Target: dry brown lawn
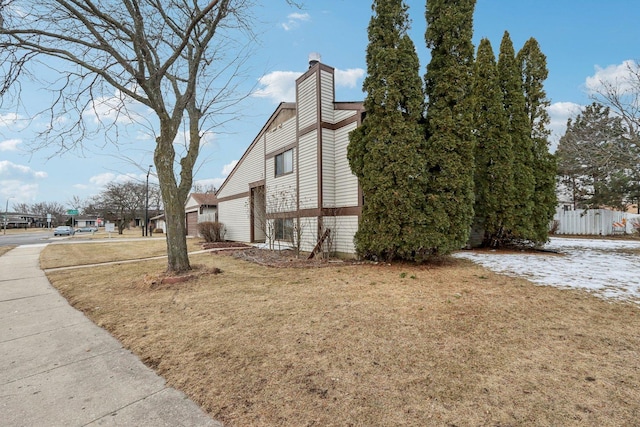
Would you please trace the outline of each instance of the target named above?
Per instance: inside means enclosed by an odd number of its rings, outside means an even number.
[[[497,275],[467,261],[451,259],[432,266],[341,264],[320,268],[269,268],[225,255],[192,255],[196,278],[184,283],[166,286],[154,280],[166,265],[159,260],[48,273],[50,280],[73,305],[87,314],[95,323],[105,328],[175,387],[182,390],[214,417],[229,426],[629,426],[640,423],[640,312],[635,304],[603,301],[583,292],[536,286],[526,281]],[[221,268],[222,274],[205,274],[213,267]],[[49,246],[43,256],[56,248]]]
[[[167,246],[166,239],[154,239],[130,241],[125,242],[117,240],[94,243],[94,241],[87,243],[68,244],[68,243],[50,245],[42,254],[40,258],[40,268],[46,269],[101,263],[165,256],[167,252]],[[196,251],[202,248],[198,239],[187,239],[189,251]]]
[[[14,248],[16,247],[14,246],[0,246],[0,256]]]

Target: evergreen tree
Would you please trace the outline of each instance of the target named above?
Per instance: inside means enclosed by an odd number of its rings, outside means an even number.
[[[364,104],[367,113],[362,124],[350,134],[348,157],[352,171],[358,178],[364,195],[364,205],[355,239],[356,251],[364,257],[415,259],[424,257],[423,243],[425,230],[424,190],[424,136],[421,125],[424,103],[424,93],[419,72],[419,62],[415,47],[407,33],[409,26],[407,7],[403,0],[373,0],[373,14],[368,29],[369,42],[366,57],[368,74],[363,83],[363,89],[367,94]]]
[[[534,211],[535,178],[533,168],[533,145],[531,137],[531,127],[526,110],[521,70],[516,59],[513,45],[508,32],[505,31],[501,44],[498,62],[498,71],[503,97],[504,107],[509,118],[509,135],[511,136],[513,152],[514,192],[514,206],[511,225],[511,238],[522,241],[535,240],[535,235],[532,219]]]
[[[426,190],[426,213],[429,233],[425,245],[432,254],[444,254],[462,247],[467,243],[474,214],[473,209],[474,200],[473,185],[474,144],[472,130],[472,102],[471,98],[474,48],[472,42],[475,0],[427,0],[426,14],[427,26],[425,37],[427,47],[431,49],[431,58],[425,77],[426,91],[428,98],[426,122],[428,180]]]
[[[478,48],[475,68],[473,97],[474,101],[475,163],[475,215],[478,228],[484,231],[483,245],[495,247],[501,244],[506,231],[510,230],[514,206],[513,199],[514,194],[513,181],[513,155],[511,139],[508,133],[508,120],[503,103],[503,98],[494,55],[489,39],[482,39]]]
[[[559,172],[571,192],[575,208],[592,208],[611,207],[624,210],[637,182],[637,159],[639,155],[632,140],[627,137],[628,133],[620,117],[612,116],[609,108],[594,102],[573,120],[569,119],[565,135],[560,140],[557,152]]]
[[[548,138],[550,134],[548,127],[550,120],[547,110],[550,103],[546,96],[543,85],[548,75],[546,63],[546,56],[541,52],[540,47],[536,39],[530,38],[519,52],[517,58],[521,71],[525,101],[525,108],[531,130],[530,137],[532,142],[533,156],[533,170],[535,182],[533,201],[533,214],[531,218],[533,229],[533,233],[529,239],[537,243],[545,243],[548,239],[549,222],[553,219],[557,203],[556,186],[557,165],[555,157],[549,151],[549,145]]]

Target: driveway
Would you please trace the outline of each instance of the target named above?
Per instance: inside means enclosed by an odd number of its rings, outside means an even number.
[[[561,238],[553,237],[544,248],[556,251],[561,255],[541,252],[516,254],[493,251],[468,251],[458,252],[453,256],[471,260],[498,273],[525,278],[537,284],[555,286],[563,288],[573,288],[584,289],[604,298],[627,300],[640,303],[640,241],[575,238]]]

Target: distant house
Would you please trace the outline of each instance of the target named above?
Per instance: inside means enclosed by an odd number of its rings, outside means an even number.
[[[150,224],[150,228],[156,233],[160,232],[159,229],[163,233],[167,234],[166,233],[166,224],[165,220],[164,213],[157,215],[150,218],[149,217]]]
[[[101,222],[99,218],[95,217],[78,217],[76,218],[75,219],[75,226],[78,227],[97,227],[101,225]]]
[[[218,202],[215,193],[191,193],[188,198],[185,204],[186,224],[187,235],[195,237],[199,236],[198,229],[198,223],[207,221],[214,222],[218,220],[217,213],[217,208]]]
[[[235,241],[299,244],[302,251],[311,251],[327,229],[331,230],[324,244],[327,251],[352,254],[355,250],[353,241],[362,207],[362,198],[357,179],[352,173],[347,158],[348,134],[361,123],[364,111],[363,102],[335,102],[334,68],[312,60],[308,70],[296,80],[296,103],[280,103],[217,192],[218,218],[226,227],[226,239]]]

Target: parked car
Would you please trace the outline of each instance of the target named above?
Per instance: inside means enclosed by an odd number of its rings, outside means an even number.
[[[58,226],[54,231],[54,236],[71,236],[75,234],[75,231],[73,227],[69,226]]]
[[[94,233],[98,231],[98,228],[94,226],[87,226],[85,227],[81,227],[76,230],[76,232],[81,233],[85,232],[89,232]]]

